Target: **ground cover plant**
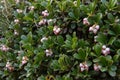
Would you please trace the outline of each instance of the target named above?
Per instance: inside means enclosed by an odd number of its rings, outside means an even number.
[[[1,0],[0,5],[0,63],[0,79],[3,80],[120,80],[120,0]]]

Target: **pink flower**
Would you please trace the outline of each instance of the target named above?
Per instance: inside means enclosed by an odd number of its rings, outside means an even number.
[[[6,67],[11,73],[14,69],[14,66],[13,68],[9,61],[6,63]]]
[[[9,50],[9,48],[5,45],[1,45],[0,49],[1,51],[5,51],[5,52]]]
[[[42,10],[42,15],[45,17],[49,16],[49,14],[47,10],[43,11]]]
[[[84,63],[80,63],[79,67],[80,67],[82,73],[84,70],[88,71],[88,67],[89,68],[86,62],[82,62]]]
[[[89,23],[88,18],[84,18],[83,20],[83,24],[86,25],[90,25],[90,21]]]
[[[51,56],[53,53],[51,49],[47,49],[45,50],[46,56]]]
[[[9,61],[6,63],[6,68],[9,68],[11,65]]]
[[[94,64],[94,69],[95,71],[99,71],[101,67],[100,65],[96,64]]]
[[[53,31],[55,35],[57,35],[61,32],[61,28],[57,27],[59,26],[54,26]]]
[[[23,56],[22,59],[22,65],[26,64],[28,61],[28,60],[27,56]]]

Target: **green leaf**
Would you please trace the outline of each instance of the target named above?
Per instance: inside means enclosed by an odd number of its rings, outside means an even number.
[[[64,43],[64,38],[61,36],[57,36],[57,40],[59,45],[63,45]]]
[[[120,33],[120,24],[117,24],[113,29],[116,34],[119,35]]]
[[[97,39],[96,40],[101,43],[106,44],[107,42],[107,36],[102,33],[99,33]]]
[[[119,61],[119,59],[120,55],[117,55],[117,54],[113,56],[113,58],[114,62]]]
[[[108,43],[110,45],[114,44],[113,43],[116,39],[116,37],[111,37]]]
[[[84,60],[86,59],[87,55],[85,51],[86,50],[84,50],[80,48],[77,54],[76,52],[73,56],[75,57],[73,58]]]
[[[77,7],[79,7],[81,2],[80,0],[77,0]]]
[[[112,22],[114,22],[114,16],[110,13],[107,14],[108,19]]]
[[[39,67],[41,63],[44,58],[44,52],[41,52],[37,53],[37,54],[34,58],[34,65],[32,66]]]
[[[46,80],[44,76],[42,74],[41,76],[36,79],[38,80]]]
[[[113,65],[111,66],[110,67],[111,72],[112,71],[116,71],[117,70],[117,66]]]
[[[120,49],[118,49],[117,52],[118,55],[120,55]]]
[[[97,44],[93,47],[96,54],[96,56],[100,56],[101,54],[102,46],[98,44]]]
[[[73,12],[69,12],[68,14],[71,18],[75,19],[75,16]]]
[[[72,56],[76,59],[81,59],[79,54],[77,53],[76,53]]]
[[[59,64],[57,60],[53,60],[50,65],[51,68],[55,70],[53,71],[58,71],[60,68]]]
[[[117,2],[117,0],[110,0],[108,6],[109,4],[109,9],[113,9]]]
[[[116,72],[114,71],[109,70],[108,72],[110,76],[114,77],[115,75],[116,77]]]
[[[107,71],[107,67],[102,67],[100,68],[101,72],[103,72]]]

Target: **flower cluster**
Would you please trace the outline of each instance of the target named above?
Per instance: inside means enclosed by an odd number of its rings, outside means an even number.
[[[94,64],[94,69],[95,71],[99,71],[101,67],[100,65],[96,64]]]
[[[28,61],[28,57],[27,56],[23,56],[22,59],[22,65],[26,64]]]
[[[1,45],[0,50],[5,52],[9,50],[9,49],[10,48],[5,45]]]
[[[45,25],[47,22],[47,20],[45,19],[43,19],[39,21],[41,22],[37,23],[41,26],[41,25]]]
[[[17,24],[19,23],[19,19],[15,19],[14,21],[16,25]]]
[[[83,24],[86,25],[90,25],[90,21],[89,23],[88,18],[84,18],[83,20]]]
[[[9,60],[6,64],[6,68],[11,72],[15,69],[14,68],[10,63]]]
[[[43,11],[42,10],[42,15],[45,17],[49,16],[49,14],[47,10]]]
[[[55,35],[57,35],[61,32],[61,28],[57,27],[59,26],[54,26],[53,31]]]
[[[94,33],[95,35],[99,29],[99,25],[94,24],[94,25],[89,28],[89,31]]]
[[[30,6],[29,9],[31,11],[33,11],[35,7],[34,6]]]
[[[19,13],[22,13],[24,11],[20,9],[15,10]]]
[[[106,55],[105,56],[109,54],[110,54],[110,48],[106,47],[106,45],[103,45],[102,48],[102,54]]]
[[[51,49],[47,49],[45,50],[46,56],[52,56],[53,53]]]
[[[85,69],[87,72],[89,68],[86,62],[83,62],[82,64],[81,62],[79,66],[82,73]]]

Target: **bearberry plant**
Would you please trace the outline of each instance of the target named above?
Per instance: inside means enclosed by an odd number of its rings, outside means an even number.
[[[0,63],[0,80],[120,80],[120,0],[1,0],[0,5]]]

